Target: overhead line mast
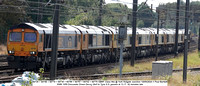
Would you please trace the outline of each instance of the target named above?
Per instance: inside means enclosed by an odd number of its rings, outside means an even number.
[[[132,47],[131,51],[132,49],[131,54],[131,66],[134,66],[135,60],[136,56],[135,58],[136,54],[135,56],[136,52],[136,48],[135,44],[136,36],[136,30],[137,16],[137,6],[138,0],[133,0],[133,6],[132,13],[133,17],[132,26],[132,45],[131,49]]]
[[[184,43],[184,55],[183,68],[183,83],[186,83],[187,79],[187,62],[188,48],[188,42],[189,36],[188,35],[189,23],[188,25],[189,21],[189,6],[190,0],[186,0],[185,16],[185,35],[184,40],[185,38]]]
[[[99,20],[98,25],[101,26],[102,24],[102,12],[103,0],[100,0],[99,11],[99,18],[98,22]]]
[[[56,79],[57,65],[57,57],[58,43],[59,28],[59,10],[60,6],[58,5],[59,1],[60,0],[54,0],[54,3],[56,3],[55,6],[54,16],[53,19],[54,17],[53,22],[53,34],[52,39],[53,37],[52,41],[52,45],[50,46],[52,46],[52,50],[51,63],[50,76],[50,80],[55,80]]]
[[[176,18],[176,29],[175,40],[175,44],[174,51],[176,57],[178,54],[178,37],[179,23],[179,12],[180,4],[180,0],[177,0],[177,5]]]

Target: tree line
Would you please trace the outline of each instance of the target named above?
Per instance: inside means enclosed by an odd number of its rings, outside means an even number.
[[[60,19],[59,23],[61,24],[80,25],[98,25],[99,19],[99,10],[103,10],[101,12],[102,26],[118,26],[120,22],[122,17],[127,17],[127,22],[129,26],[131,26],[132,16],[132,9],[129,8],[124,4],[119,3],[105,4],[105,1],[103,0],[103,4],[102,9],[98,8],[100,7],[100,0],[64,0],[64,2],[60,3],[59,2],[60,8]],[[0,0],[0,34],[4,34],[8,32],[6,31],[11,27],[20,23],[26,22],[41,23],[52,23],[53,21],[54,7],[54,3],[52,3],[46,4],[50,1],[48,0]],[[137,18],[137,27],[141,28],[146,27],[152,27],[156,28],[157,20],[157,16],[156,9],[151,9],[150,5],[143,3],[142,3],[138,5]],[[161,4],[157,7],[159,8],[163,8],[164,12],[166,18],[160,23],[163,28],[175,28],[176,16],[176,3],[168,3],[166,4]],[[190,4],[190,30],[195,33],[197,33],[199,27],[198,22],[199,24],[200,8],[200,2],[198,1],[192,1]],[[184,30],[185,6],[185,2],[181,1],[180,14],[180,28]],[[2,39],[2,36],[0,35],[0,39]]]

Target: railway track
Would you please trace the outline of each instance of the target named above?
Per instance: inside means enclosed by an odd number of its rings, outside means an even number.
[[[7,56],[9,55],[0,55],[0,62],[7,62]]]
[[[0,61],[1,62],[7,62],[7,59],[3,59],[1,60]]]
[[[97,79],[101,79],[103,77],[117,77],[120,75],[117,73],[101,74],[88,75],[76,76],[71,76],[65,77],[67,76],[61,76],[62,74],[60,73],[64,71],[58,71],[58,75],[59,79],[69,79],[88,80]],[[122,77],[135,76],[144,76],[151,75],[152,73],[151,71],[147,71],[145,72],[133,72],[125,73],[121,74],[124,76]],[[20,75],[22,74],[18,74],[16,75],[8,76],[4,77],[0,77],[0,83],[2,83],[11,82],[14,78],[22,76]],[[200,71],[200,68],[198,67],[194,68],[189,68],[186,70],[191,71]],[[180,72],[184,70],[182,69],[175,69],[174,68],[173,73],[178,72]]]
[[[8,66],[0,66],[0,71],[3,70],[4,70],[13,69]]]
[[[68,78],[73,79],[86,80],[90,79],[88,80],[95,79],[99,79],[103,77],[119,77],[119,73],[110,73],[108,74],[99,74],[89,75],[77,76],[63,77],[61,78],[65,79]],[[121,74],[124,76],[122,77],[133,76],[143,76],[152,75],[152,72],[151,71],[147,71],[145,72],[133,72],[125,73]],[[200,71],[200,68],[198,67],[196,68],[189,68],[186,70],[191,71]],[[174,72],[172,73],[176,72],[180,72],[184,70],[182,69],[176,69],[172,71]]]
[[[0,77],[0,83],[4,83],[11,82],[14,78],[19,77],[22,75],[20,74],[17,75],[7,76]]]
[[[58,78],[63,79],[69,78],[76,79],[93,79],[103,77],[116,77],[120,74],[104,74],[96,72],[94,73],[80,74],[82,73],[78,74],[77,74],[73,72],[79,70],[81,72],[83,70],[96,70],[93,68],[102,67],[102,69],[105,67],[112,65],[117,66],[115,65],[119,63],[117,62],[115,63],[109,63],[103,64],[91,65],[82,67],[78,67],[67,69],[65,69],[59,68],[57,72]],[[1,74],[5,74],[9,75],[7,76],[0,77],[0,83],[9,82],[15,78],[22,75],[23,72],[13,72],[13,69],[9,68],[11,67],[5,66],[0,66],[0,76]],[[136,72],[128,73],[124,73],[123,76],[138,76],[151,75],[152,73],[151,71],[147,71],[145,72]],[[155,56],[152,56],[148,58],[139,59],[141,60],[136,60],[136,63],[138,63],[150,61],[154,61],[155,57],[154,59]],[[159,56],[159,59],[161,60],[170,59],[168,58],[173,58],[174,56],[174,54],[166,54],[168,55],[163,55]],[[189,53],[190,52],[194,51],[197,47],[197,45],[198,44],[194,43],[189,44],[191,45],[189,49]],[[200,68],[191,68],[187,70],[196,71],[200,71]],[[42,75],[45,77],[49,77],[50,72],[46,72]],[[173,72],[179,72],[183,70],[181,69],[175,69],[177,70],[173,70]],[[0,55],[0,58],[2,57],[8,56],[6,55]],[[6,59],[0,59],[0,60],[0,62],[4,60]],[[184,53],[182,52],[180,53],[178,54],[180,55]],[[63,75],[66,75],[64,78]],[[109,68],[113,68],[112,66]],[[70,72],[70,73],[67,72],[71,71]]]
[[[7,57],[9,55],[0,55],[0,57]]]
[[[0,79],[0,83],[2,83],[11,82],[13,79],[17,77],[22,76],[23,72],[21,71],[17,72],[13,71],[15,70],[5,66],[6,69],[7,67],[7,70],[0,70],[0,77],[1,75]]]

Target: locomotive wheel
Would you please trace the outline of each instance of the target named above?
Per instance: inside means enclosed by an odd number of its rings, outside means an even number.
[[[49,66],[46,62],[45,65],[43,69],[45,70],[43,71],[48,71],[50,68],[50,64]]]
[[[102,63],[105,64],[106,62],[106,54],[104,52],[102,58],[103,56],[102,61]]]
[[[83,57],[83,66],[87,66],[88,65],[87,62],[87,58],[86,60],[85,55],[83,55],[84,59]]]
[[[103,64],[104,54],[102,52],[100,59],[99,64]]]
[[[104,57],[105,61],[103,62],[107,63],[110,62],[109,58],[108,53],[104,53]]]

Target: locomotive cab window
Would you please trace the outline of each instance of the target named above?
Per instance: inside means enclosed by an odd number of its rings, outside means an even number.
[[[110,39],[109,35],[106,35],[105,38],[105,44],[107,47],[110,43],[109,39],[110,41]]]
[[[11,31],[9,40],[12,42],[18,42],[22,40],[22,33],[20,32],[12,32]]]
[[[167,35],[167,42],[169,42],[169,35]]]
[[[36,37],[36,33],[35,33],[27,32],[29,33],[25,33],[24,36],[24,41],[27,42],[36,42],[37,38]]]
[[[131,42],[132,36],[129,36],[129,44],[132,44],[132,40]]]
[[[92,46],[93,42],[93,35],[89,35],[89,46]]]
[[[164,41],[164,36],[162,36],[162,44]]]
[[[83,35],[83,41],[85,41],[85,36],[87,35]]]
[[[138,37],[138,44],[142,44],[142,37]]]

